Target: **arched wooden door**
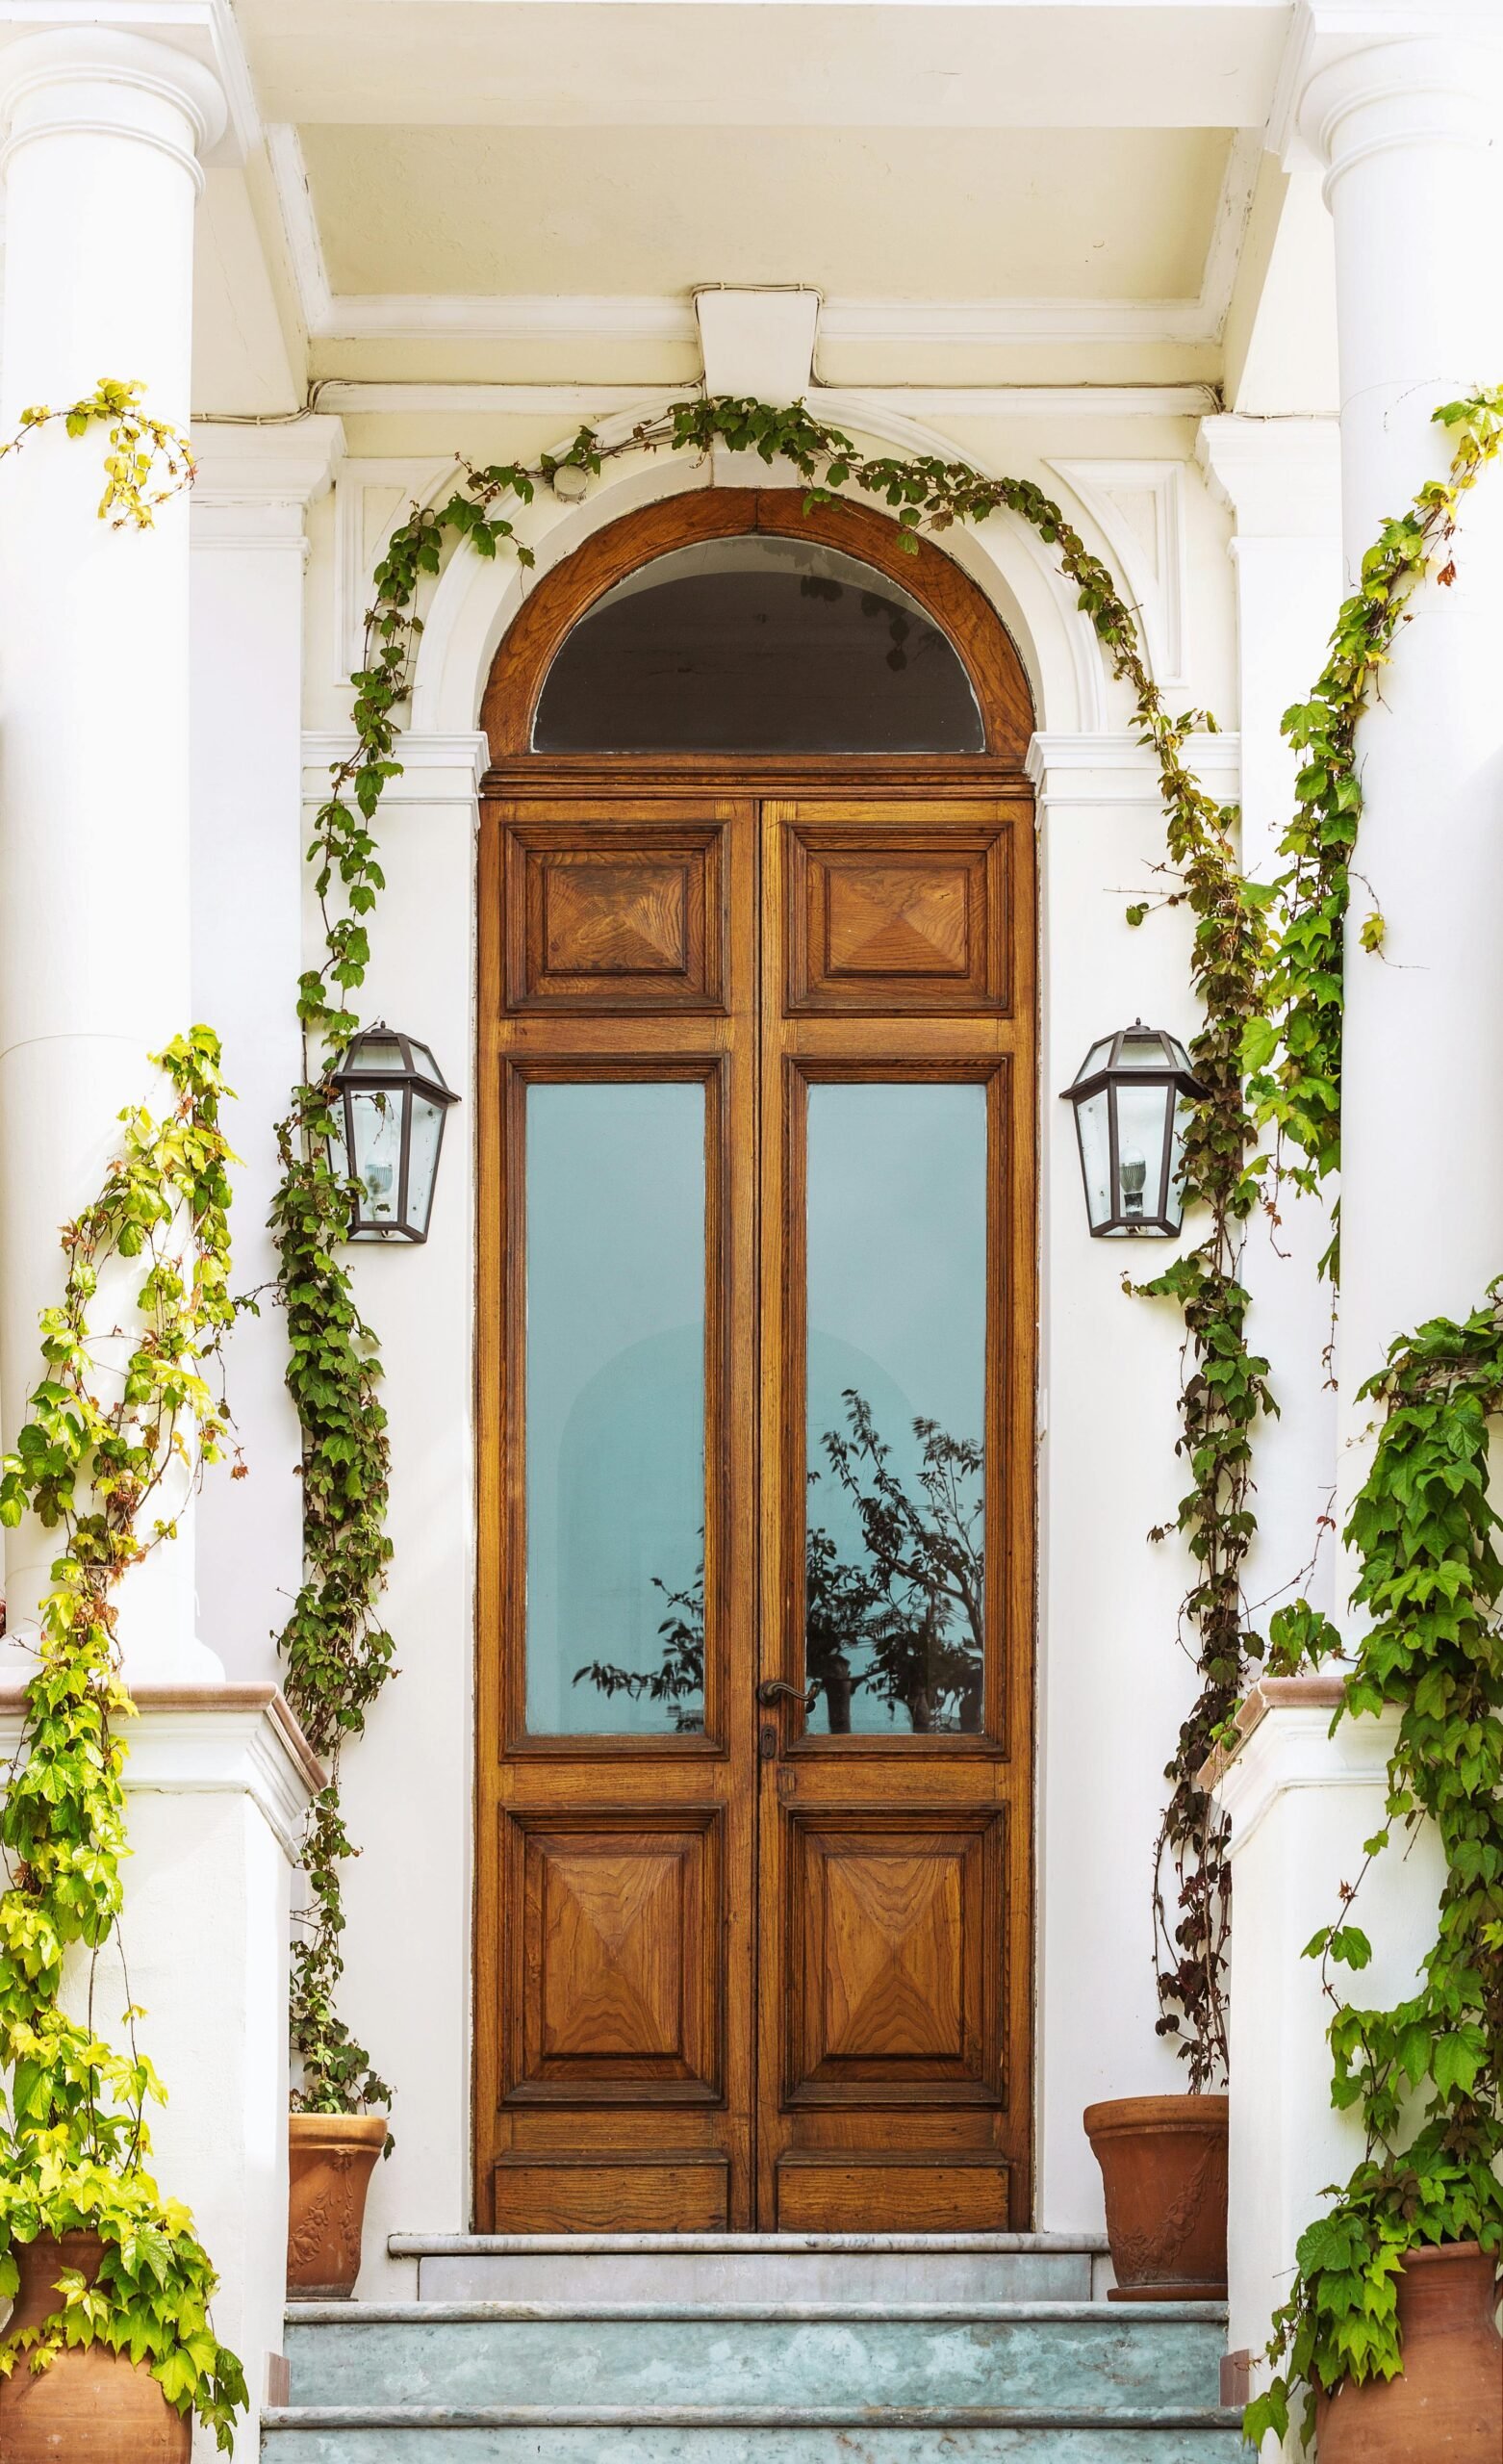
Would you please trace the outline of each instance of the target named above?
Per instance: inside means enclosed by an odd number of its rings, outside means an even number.
[[[484,713],[492,743],[479,863],[481,1245],[475,2143],[477,2225],[507,2231],[1009,2229],[1031,2221],[1032,1559],[1034,1331],[1034,906],[1032,800],[1021,768],[1032,714],[1017,655],[981,594],[931,546],[906,556],[890,523],[844,505],[804,516],[796,494],[703,491],[625,518],[540,582],[497,654]],[[731,733],[932,732],[961,751],[708,750],[722,701]],[[766,684],[758,717],[736,679],[743,654]]]

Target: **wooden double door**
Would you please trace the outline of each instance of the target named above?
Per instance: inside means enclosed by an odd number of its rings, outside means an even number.
[[[677,773],[629,789],[487,798],[481,846],[480,1568],[476,1992],[476,2224],[497,2231],[1014,2230],[1030,2220],[1034,1143],[1032,812],[1024,784],[746,795]]]

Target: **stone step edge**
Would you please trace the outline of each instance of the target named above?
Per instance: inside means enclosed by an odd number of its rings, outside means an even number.
[[[1120,2329],[1148,2324],[1225,2324],[1227,2303],[1214,2301],[1112,2304],[1102,2300],[1017,2301],[801,2303],[531,2301],[322,2302],[288,2303],[285,2313],[286,2325],[308,2327],[596,2322],[741,2323],[869,2323],[1099,2324]]]
[[[371,2405],[368,2406],[288,2406],[263,2409],[262,2430],[355,2430],[394,2428],[430,2430],[668,2427],[719,2428],[1009,2429],[1216,2430],[1240,2428],[1241,2410],[1213,2406],[1191,2408],[1157,2407],[1108,2412],[1094,2404],[1068,2411],[1059,2407],[848,2406],[719,2406],[644,2405],[603,2406],[525,2405],[464,2407]]]
[[[862,2254],[1108,2255],[1108,2244],[1104,2234],[714,2234],[432,2235],[395,2233],[388,2236],[387,2250],[393,2258],[584,2255],[736,2254],[784,2256],[856,2253]]]

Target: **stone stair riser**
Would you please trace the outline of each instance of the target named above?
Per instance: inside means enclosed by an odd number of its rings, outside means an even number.
[[[1102,2266],[1089,2250],[1015,2252],[726,2251],[710,2249],[677,2253],[587,2252],[424,2254],[419,2261],[418,2298],[422,2301],[542,2300],[585,2303],[654,2298],[673,2303],[789,2302],[794,2304],[911,2302],[1085,2301],[1093,2296],[1093,2268]]]
[[[522,2426],[478,2428],[404,2426],[311,2427],[271,2416],[263,2433],[265,2464],[1239,2464],[1246,2454],[1236,2427],[1075,2424],[1069,2426],[906,2428],[888,2425],[782,2427],[678,2426]]]
[[[1100,2306],[1016,2319],[783,2316],[417,2317],[288,2325],[293,2401],[301,2406],[371,2405],[518,2406],[526,2404],[866,2407],[996,2406],[1104,2417],[1156,2406],[1169,2412],[1203,2408],[1214,2387],[1223,2336],[1219,2314],[1155,2319]]]

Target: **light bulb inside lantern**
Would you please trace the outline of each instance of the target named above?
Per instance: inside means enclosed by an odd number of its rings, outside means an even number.
[[[1146,1178],[1146,1161],[1140,1156],[1124,1156],[1119,1167],[1125,1215],[1142,1215],[1143,1195]]]

